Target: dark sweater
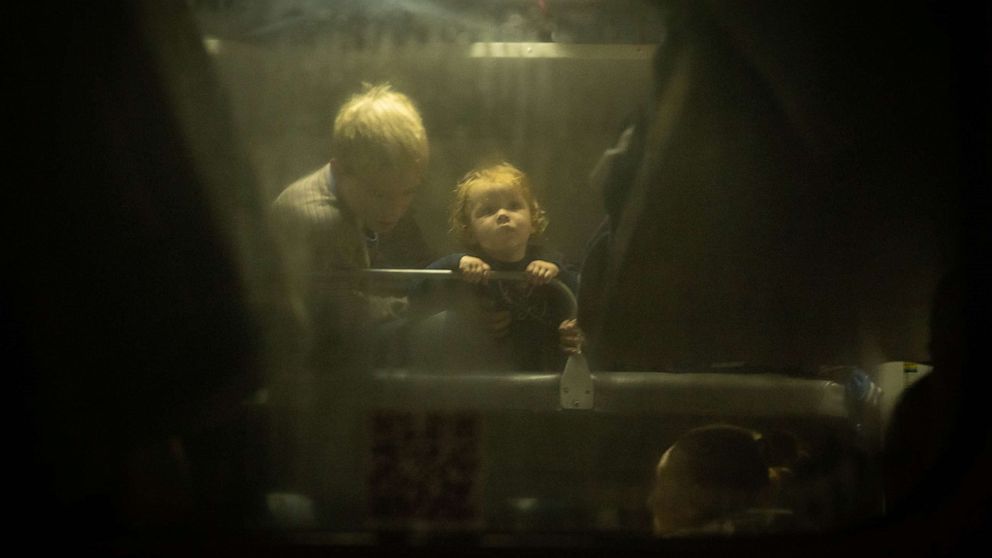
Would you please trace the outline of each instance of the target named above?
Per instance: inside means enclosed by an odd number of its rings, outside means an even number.
[[[567,307],[558,292],[549,285],[533,286],[519,281],[491,280],[485,285],[473,285],[457,282],[440,282],[425,280],[414,285],[409,296],[411,312],[416,316],[428,316],[446,310],[458,311],[455,301],[467,291],[485,308],[510,311],[512,319],[508,335],[498,343],[514,370],[559,370],[564,366],[565,356],[558,346],[558,325],[567,318]],[[578,274],[564,265],[561,257],[538,246],[529,246],[525,257],[519,261],[510,263],[495,260],[477,252],[466,252],[450,254],[430,264],[427,269],[449,269],[457,272],[459,262],[463,256],[470,255],[484,260],[496,271],[524,271],[533,260],[543,260],[556,264],[560,270],[557,278],[574,292],[578,289]]]

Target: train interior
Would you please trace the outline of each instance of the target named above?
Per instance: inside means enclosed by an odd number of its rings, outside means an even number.
[[[39,438],[32,474],[51,482],[48,512],[86,537],[215,532],[263,534],[283,543],[339,549],[437,542],[488,548],[661,544],[650,498],[662,456],[689,432],[717,424],[750,431],[769,469],[771,493],[717,530],[687,531],[689,538],[759,534],[772,550],[781,536],[830,536],[884,523],[907,502],[933,510],[932,474],[974,479],[973,458],[988,455],[987,427],[971,447],[959,433],[962,422],[982,423],[964,338],[972,345],[977,261],[964,212],[972,141],[960,111],[989,105],[957,89],[974,52],[944,32],[964,19],[935,20],[914,4],[896,21],[885,9],[816,1],[804,9],[670,1],[539,0],[330,2],[285,0],[194,0],[175,4],[121,3],[67,23],[59,99],[64,121],[58,137],[60,183],[91,184],[89,197],[55,196],[40,215],[65,226],[59,242],[39,226],[25,235],[44,243],[24,252],[26,306],[9,306],[28,321],[25,350],[37,376],[28,402]],[[493,366],[476,333],[461,326],[457,307],[391,323],[370,325],[357,299],[405,295],[417,281],[458,285],[457,272],[425,272],[426,263],[462,249],[447,227],[453,187],[470,167],[507,160],[528,173],[551,223],[542,239],[579,278],[579,287],[544,286],[585,329],[588,349],[536,370]],[[383,261],[371,268],[323,276],[317,292],[335,313],[334,328],[315,327],[300,310],[267,211],[286,185],[326,164],[334,113],[364,83],[387,83],[416,101],[431,141],[429,167],[405,220],[382,241]],[[621,192],[600,178],[631,128],[642,134]],[[924,469],[905,492],[894,492],[893,444]],[[983,484],[954,501],[965,517],[984,517]],[[899,403],[926,387],[938,394],[903,413]],[[613,227],[610,242],[595,258],[590,246],[606,223]],[[908,74],[926,77],[910,94],[892,93]],[[494,285],[519,284],[522,273],[494,276]],[[50,338],[68,339],[60,350],[40,351]],[[81,377],[79,366],[102,371]]]

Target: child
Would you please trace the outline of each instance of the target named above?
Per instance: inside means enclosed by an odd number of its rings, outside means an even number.
[[[578,280],[577,274],[563,268],[558,259],[533,242],[547,227],[547,218],[534,196],[529,178],[521,171],[506,162],[471,171],[457,185],[450,219],[451,231],[460,237],[469,251],[449,255],[431,264],[429,268],[458,270],[465,281],[475,285],[467,305],[463,303],[456,313],[471,326],[483,326],[495,344],[501,367],[517,370],[560,370],[564,364],[564,353],[578,352],[582,335],[574,319],[568,319],[558,294],[545,285],[553,279],[558,279],[575,292]],[[527,273],[528,282],[489,280],[491,271],[522,271]],[[429,286],[423,282],[411,297],[411,306],[422,308],[432,306],[426,302]],[[434,309],[441,303],[434,300]]]
[[[373,86],[366,84],[363,91],[354,95],[340,108],[334,121],[330,147],[332,158],[319,169],[289,185],[273,202],[273,216],[297,291],[305,293],[314,313],[327,312],[322,305],[328,302],[326,290],[318,291],[308,282],[312,273],[369,268],[382,256],[379,251],[380,235],[391,234],[407,213],[425,171],[429,156],[429,142],[419,113],[411,98],[385,84]],[[373,296],[368,298],[370,317],[376,321],[396,318],[396,298]],[[412,235],[420,233],[404,226],[400,229]],[[346,322],[333,327],[348,329],[352,325]],[[351,316],[356,314],[338,310],[336,314]],[[416,239],[407,238],[409,246],[416,246]],[[401,242],[394,233],[391,242]],[[334,301],[341,304],[350,298]]]
[[[388,84],[366,85],[364,91],[353,96],[341,107],[335,119],[331,141],[332,159],[318,170],[294,182],[279,195],[273,205],[277,217],[294,243],[291,247],[302,253],[297,257],[312,271],[319,272],[333,270],[369,268],[372,245],[379,235],[391,232],[408,210],[426,167],[429,154],[429,145],[419,112],[407,96],[394,90]]]
[[[654,480],[647,503],[653,519],[653,532],[660,536],[707,536],[756,533],[782,529],[790,524],[792,511],[773,506],[776,489],[781,480],[782,468],[772,466],[769,456],[771,443],[757,432],[734,425],[716,423],[695,428],[682,435],[664,453],[655,467]]]

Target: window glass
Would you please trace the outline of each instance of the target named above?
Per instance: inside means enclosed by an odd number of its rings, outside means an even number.
[[[890,99],[879,84],[910,68],[931,76],[937,54],[900,52],[905,36],[883,27],[879,36],[840,41],[821,22],[842,16],[881,18],[854,8],[788,10],[774,15],[760,9],[646,1],[337,2],[260,0],[188,2],[229,109],[277,249],[285,288],[261,387],[249,401],[253,454],[241,495],[251,504],[228,509],[240,524],[301,534],[320,532],[370,543],[391,532],[426,539],[465,536],[495,544],[504,537],[552,533],[703,537],[836,531],[880,517],[904,496],[885,450],[904,451],[915,426],[895,409],[909,386],[941,383],[942,344],[934,345],[935,296],[947,296],[947,332],[958,326],[954,278],[940,282],[958,257],[950,98],[936,75],[918,98]],[[403,93],[422,121],[394,124],[388,114],[338,140],[342,109],[367,87]],[[892,57],[892,67],[874,75],[872,63]],[[375,147],[380,133],[392,134],[392,145]],[[213,452],[208,436],[191,451]]]

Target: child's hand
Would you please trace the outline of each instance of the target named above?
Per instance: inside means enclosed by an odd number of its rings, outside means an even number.
[[[585,340],[584,334],[577,324],[577,319],[564,320],[558,327],[559,335],[560,348],[567,354],[577,354],[581,353],[581,347]]]
[[[559,272],[558,266],[549,262],[541,260],[534,260],[527,266],[526,271],[529,283],[536,285],[546,284],[557,276]]]
[[[470,283],[476,284],[481,283],[485,284],[488,279],[489,273],[491,269],[490,265],[476,257],[465,255],[459,261],[459,269],[462,279]]]

